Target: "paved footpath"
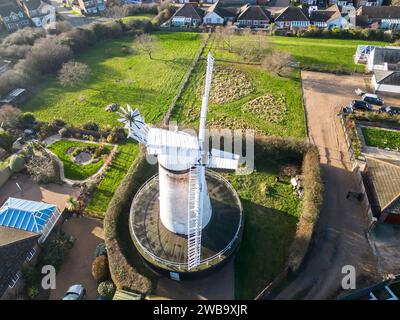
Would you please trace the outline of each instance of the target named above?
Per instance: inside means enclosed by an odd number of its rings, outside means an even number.
[[[349,103],[354,98],[354,89],[365,87],[363,76],[340,76],[329,74],[302,71],[302,77],[309,135],[310,141],[318,146],[321,156],[322,177],[324,182],[324,201],[319,220],[315,228],[315,237],[309,251],[297,277],[282,290],[276,299],[331,299],[342,293],[341,287],[342,275],[342,266],[351,265],[356,268],[358,287],[362,287],[364,283],[379,279],[377,260],[365,235],[368,228],[368,221],[365,211],[357,201],[352,199],[345,199],[348,191],[359,191],[355,177],[351,170],[351,166],[343,132],[341,128],[337,115],[341,108]]]

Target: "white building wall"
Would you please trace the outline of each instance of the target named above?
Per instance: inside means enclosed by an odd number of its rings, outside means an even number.
[[[224,23],[224,19],[214,12],[210,12],[212,13],[207,13],[202,21],[206,24],[222,24]]]

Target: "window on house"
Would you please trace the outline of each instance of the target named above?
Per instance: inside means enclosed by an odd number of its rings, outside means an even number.
[[[35,254],[36,254],[36,250],[37,249],[33,248],[32,249],[28,254],[26,259],[27,261],[31,261]]]
[[[9,288],[13,288],[18,281],[20,277],[19,271],[18,273],[14,275],[12,279],[10,280],[9,284]]]

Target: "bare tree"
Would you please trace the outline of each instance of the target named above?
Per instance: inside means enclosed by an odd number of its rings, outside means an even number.
[[[104,13],[105,16],[110,18],[117,19],[121,19],[125,17],[126,15],[126,8],[122,5],[114,5],[107,8]]]
[[[263,69],[267,71],[272,72],[281,77],[285,77],[289,76],[292,71],[295,62],[292,56],[286,52],[274,50],[264,58],[261,65]]]
[[[16,124],[18,115],[22,112],[17,108],[7,104],[7,105],[2,106],[0,109],[0,125],[1,127],[6,126],[13,126]]]
[[[142,34],[137,37],[135,42],[139,50],[147,54],[148,54],[149,58],[152,59],[152,54],[158,49],[159,45],[157,41],[152,37],[148,34]]]
[[[231,53],[232,51],[232,39],[235,32],[235,28],[232,24],[228,24],[224,27],[220,26],[216,27],[215,34],[215,40],[217,44],[217,47],[221,47],[221,45],[223,49],[227,48]]]
[[[59,72],[59,80],[61,85],[65,87],[70,87],[75,85],[88,79],[90,72],[90,68],[85,64],[74,61],[70,61],[63,64],[61,69]]]
[[[59,182],[60,178],[59,177],[59,168],[56,161],[44,150],[35,150],[32,156],[28,162],[27,161],[26,167],[31,177],[35,182],[40,183],[44,183]]]

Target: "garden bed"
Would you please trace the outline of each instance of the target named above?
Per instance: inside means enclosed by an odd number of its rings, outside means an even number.
[[[64,174],[67,179],[81,181],[87,179],[99,171],[104,164],[104,160],[108,157],[112,149],[112,145],[90,143],[66,140],[60,140],[49,146],[48,149],[58,157],[63,162],[64,168]]]
[[[361,129],[367,146],[377,147],[383,149],[388,148],[394,150],[398,150],[400,147],[400,131],[390,130],[378,128],[369,127],[361,126]]]

